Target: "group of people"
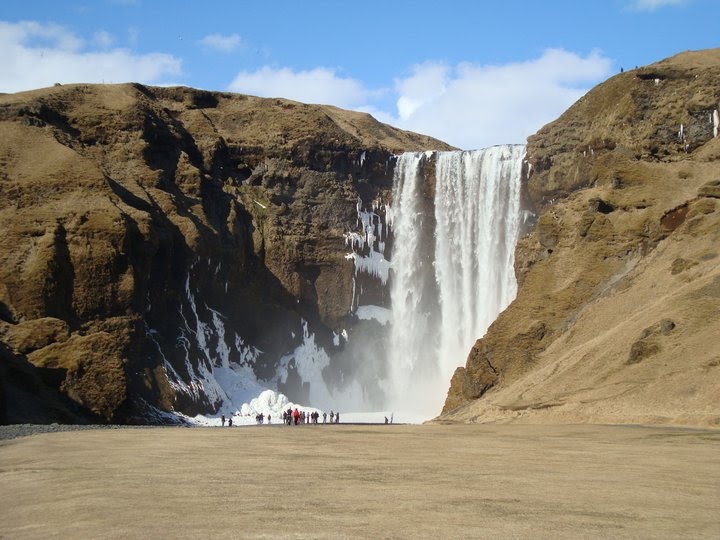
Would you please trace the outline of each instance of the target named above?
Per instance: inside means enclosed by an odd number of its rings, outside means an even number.
[[[318,424],[321,415],[323,424],[328,423],[328,414],[324,412],[313,411],[311,412],[302,411],[297,408],[289,408],[283,412],[283,423],[287,425],[311,424]],[[330,411],[329,418],[329,423],[340,423],[340,412]],[[265,414],[261,412],[256,414],[255,419],[257,424],[261,425],[265,423]],[[226,423],[226,419],[225,415],[221,415],[221,425],[224,427]],[[232,428],[233,422],[232,417],[227,419],[227,426]],[[267,424],[271,424],[271,414],[267,414]]]
[[[316,411],[308,412],[297,409],[296,407],[293,412],[292,408],[288,408],[286,411],[283,411],[283,423],[289,425],[310,424],[308,423],[319,424],[320,412]],[[330,422],[328,423],[339,423],[340,419],[340,413],[338,412],[331,411],[329,416]],[[328,416],[326,412],[322,412],[323,423],[327,423]]]

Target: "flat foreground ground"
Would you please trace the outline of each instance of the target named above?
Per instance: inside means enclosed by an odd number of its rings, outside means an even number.
[[[441,426],[338,426],[122,429],[41,434],[0,443],[0,538],[614,538],[720,538],[720,431],[620,426]]]

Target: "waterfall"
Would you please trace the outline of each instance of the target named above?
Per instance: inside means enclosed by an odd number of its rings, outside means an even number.
[[[519,199],[521,168],[525,147],[520,145],[494,147],[476,151],[441,152],[436,155],[434,187],[424,175],[426,153],[407,153],[400,156],[395,170],[391,226],[394,236],[389,287],[392,311],[388,356],[389,377],[385,389],[389,407],[408,408],[434,416],[440,411],[453,371],[464,362],[475,340],[483,336],[490,324],[515,296],[514,251],[520,222]]]
[[[334,336],[335,351],[327,352],[304,323],[303,343],[281,359],[278,380],[285,383],[291,360],[308,393],[312,405],[325,409],[363,412],[392,411],[415,421],[435,416],[440,413],[454,369],[464,364],[471,347],[515,296],[514,253],[520,222],[520,178],[525,146],[499,146],[479,151],[406,153],[396,158],[391,204],[383,205],[378,199],[367,210],[359,200],[357,206],[359,230],[346,233],[347,259],[354,261],[356,280],[368,277],[385,287],[389,295],[389,307],[364,303],[362,281],[354,282],[351,309],[358,322],[349,333]]]
[[[148,338],[155,343],[164,362],[170,385],[181,395],[219,405],[224,414],[272,409],[273,417],[288,400],[275,392],[292,380],[290,390],[300,389],[306,405],[348,413],[371,413],[376,422],[382,413],[394,413],[402,421],[419,421],[439,414],[454,370],[465,363],[468,351],[515,295],[514,250],[520,224],[520,178],[525,146],[499,146],[479,151],[406,153],[396,157],[391,203],[378,198],[367,209],[357,200],[357,230],[346,232],[347,257],[355,267],[350,304],[351,326],[330,336],[319,334],[303,319],[300,343],[278,360],[275,373],[268,379],[259,379],[254,367],[263,353],[235,334],[234,343],[239,362],[230,360],[233,338],[222,314],[197,298],[189,272],[185,284],[185,300],[178,309],[182,322],[176,347],[184,351],[185,365],[170,365],[152,328],[147,328]]]

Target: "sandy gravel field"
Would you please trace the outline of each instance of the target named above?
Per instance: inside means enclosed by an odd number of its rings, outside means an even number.
[[[38,434],[0,442],[0,538],[603,538],[720,538],[720,431],[630,426],[536,426],[509,425],[341,426],[121,429]]]

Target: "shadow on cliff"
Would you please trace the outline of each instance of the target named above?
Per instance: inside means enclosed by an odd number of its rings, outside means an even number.
[[[196,370],[209,352],[227,347],[230,351],[230,362],[242,363],[241,352],[236,350],[235,335],[262,351],[261,360],[252,367],[259,379],[269,379],[275,375],[278,359],[299,344],[290,336],[302,334],[295,299],[266,267],[253,248],[253,220],[246,209],[221,189],[210,185],[201,192],[204,208],[213,213],[214,228],[208,228],[190,208],[194,201],[173,184],[164,184],[165,190],[171,192],[177,214],[191,220],[199,234],[200,243],[192,250],[179,228],[160,207],[151,194],[146,190],[147,200],[137,196],[116,180],[106,176],[107,185],[123,203],[149,215],[152,220],[152,236],[148,239],[131,216],[124,213],[126,237],[123,249],[136,278],[132,310],[140,313],[154,334],[155,346],[144,343],[140,356],[147,359],[139,363],[131,357],[130,362],[139,366],[153,357],[149,367],[154,371],[167,360],[185,383],[190,383]],[[179,394],[166,406],[192,415],[214,409],[214,405],[203,397]],[[148,377],[147,370],[128,369],[128,385],[137,391],[150,384],[156,389],[149,394],[163,394],[162,385],[154,375]],[[202,337],[207,350],[201,349],[197,334],[204,325],[213,327],[213,311],[220,313],[227,334],[222,338],[214,335]],[[235,216],[231,224],[226,223],[231,208]],[[317,319],[317,314],[305,313],[305,318]],[[150,402],[162,401],[148,396]]]
[[[0,342],[0,424],[38,423],[43,424],[56,422],[77,424],[104,423],[103,419],[80,406],[58,390],[60,384],[65,376],[65,370],[38,368],[29,362],[24,355],[15,354],[5,343]]]

